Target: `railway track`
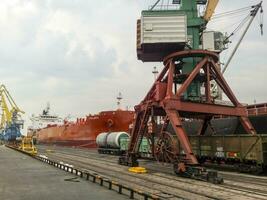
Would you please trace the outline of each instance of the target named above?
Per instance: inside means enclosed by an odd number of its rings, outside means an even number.
[[[219,171],[220,175],[223,176],[224,180],[233,180],[236,182],[251,184],[252,187],[254,185],[263,186],[265,191],[267,187],[267,177],[265,176],[258,176],[241,173],[235,173],[231,172]],[[97,160],[101,160],[105,161],[108,159],[110,163],[111,162],[117,164],[118,160],[118,156],[109,155],[103,154],[98,154],[98,152],[94,150],[82,149],[73,148],[59,147],[55,147],[57,152],[58,151],[63,154],[79,155],[79,156],[87,158],[89,155],[91,159],[92,158],[96,158]],[[163,172],[166,174],[174,175],[172,167],[172,164],[152,162],[147,160],[140,160],[141,165],[154,172]],[[47,148],[51,148],[51,146],[40,146],[40,150],[44,153]]]
[[[224,184],[220,186],[227,188],[235,188],[235,190],[243,191],[252,191],[252,190],[256,192],[261,193],[265,196],[267,195],[267,179],[263,180],[261,178],[259,183],[257,177],[253,176],[251,178],[247,178],[244,174],[238,174],[238,176],[231,175],[227,175],[220,171],[219,173],[224,179]],[[169,175],[171,178],[173,175],[172,168],[173,167],[168,164],[164,165],[166,166],[158,165],[156,166],[152,164],[147,164],[145,160],[145,163],[141,163],[143,167],[144,166],[151,170],[154,170],[162,172],[161,173]],[[176,179],[175,175],[173,178]]]
[[[54,147],[54,153],[46,153],[46,149],[52,146],[39,146],[39,151],[43,154],[47,154],[48,157],[56,160],[66,162],[73,165],[94,171],[122,182],[122,181],[136,187],[150,192],[156,194],[169,194],[172,199],[238,199],[267,199],[267,187],[262,181],[262,184],[255,184],[252,177],[245,176],[244,180],[250,178],[251,183],[243,182],[241,177],[236,182],[233,176],[226,174],[224,185],[215,185],[204,182],[181,178],[182,177],[173,176],[172,169],[167,169],[171,166],[161,166],[157,164],[152,165],[151,162],[144,161],[142,164],[149,169],[149,174],[142,175],[132,174],[127,171],[127,167],[117,165],[117,161],[118,157],[114,156],[97,154],[97,152],[80,149]],[[233,177],[232,180],[229,176]]]
[[[106,163],[100,162],[96,160],[90,159],[84,160],[86,159],[81,160],[76,156],[67,156],[64,154],[59,155],[55,155],[48,157],[54,160],[62,161],[80,168],[87,170],[93,171],[102,175],[108,178],[110,178],[121,183],[129,185],[132,187],[155,194],[159,196],[163,196],[168,195],[172,199],[215,199],[206,195],[202,195],[197,192],[191,193],[191,191],[183,187],[181,188],[177,187],[175,192],[171,186],[161,184],[159,180],[148,181],[148,177],[144,177],[147,175],[131,174],[127,172],[127,167],[124,167],[124,169],[119,168]]]
[[[88,158],[86,157],[90,156],[90,158],[95,158],[98,160],[107,161],[108,158],[109,162],[110,162],[118,164],[117,163],[118,159],[118,156],[99,154],[95,150],[81,149],[77,149],[61,147],[57,147],[56,151],[61,153],[64,154],[78,155],[81,157]],[[258,176],[245,174],[220,171],[219,170],[220,175],[222,175],[225,180],[234,180],[235,182],[250,183],[254,185],[258,185],[260,186],[267,187],[267,177],[265,176]],[[171,164],[161,163],[153,162],[145,160],[141,160],[140,163],[144,166],[150,170],[154,172],[163,172],[167,174],[174,175]],[[50,146],[46,147],[47,146],[41,146],[40,150],[44,153],[47,148],[50,148]]]
[[[203,182],[196,181],[193,183],[197,188],[190,186],[192,190],[189,190],[189,192],[200,190],[198,187],[203,187],[203,188],[210,187],[208,188],[213,187],[213,189],[217,190],[221,190],[219,191],[222,192],[224,191],[228,193],[230,191],[235,193],[239,190],[239,194],[245,194],[254,198],[255,196],[254,194],[262,196],[267,197],[267,194],[265,194],[266,192],[264,188],[259,189],[253,188],[253,185],[250,185],[245,188],[245,187],[240,186],[240,184],[239,183],[238,187],[234,187],[234,192],[233,189],[233,184],[236,184],[231,182],[227,180],[225,185],[223,185],[220,187],[214,187],[214,185],[210,186],[209,186]],[[153,176],[155,176],[160,177],[160,181],[161,181],[166,178],[166,183],[164,184],[168,184],[167,182],[170,182],[170,180],[185,184],[192,184],[192,181],[189,179],[187,179],[176,177],[172,175],[167,177],[163,174],[159,175],[160,174],[156,172],[152,172]],[[184,187],[180,189],[182,189],[186,190],[186,187]],[[105,164],[107,162],[105,161],[101,163]],[[216,191],[210,191],[211,194]],[[202,194],[203,190],[198,193]],[[222,188],[223,187],[227,190],[223,190]],[[215,198],[215,196],[210,196],[213,198]],[[207,192],[206,188],[205,191]],[[115,166],[117,166],[116,163]],[[109,166],[111,165],[110,163]],[[249,188],[249,192],[248,190]]]

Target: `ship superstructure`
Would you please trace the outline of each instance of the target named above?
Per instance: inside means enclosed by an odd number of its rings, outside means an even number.
[[[64,121],[62,118],[55,114],[51,114],[50,111],[50,105],[48,102],[46,107],[42,112],[42,113],[36,116],[34,114],[30,119],[32,124],[28,128],[28,134],[33,134],[37,131],[50,126],[61,125],[63,125]]]

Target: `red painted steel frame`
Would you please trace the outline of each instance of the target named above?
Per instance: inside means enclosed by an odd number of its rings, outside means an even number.
[[[186,155],[185,161],[189,164],[198,164],[198,162],[192,151],[192,149],[186,133],[182,125],[182,117],[203,119],[204,122],[198,134],[204,134],[207,127],[212,117],[218,115],[235,116],[239,117],[242,124],[247,132],[251,134],[256,134],[255,131],[247,117],[246,107],[240,104],[225,80],[216,63],[218,62],[218,54],[209,51],[199,50],[189,50],[175,53],[166,57],[164,61],[164,68],[142,102],[136,107],[136,118],[129,147],[129,156],[137,154],[141,136],[142,137],[147,133],[147,124],[149,120],[155,116],[165,116],[171,124],[180,143]],[[189,57],[195,57],[201,59],[190,74],[186,74],[186,78],[179,88],[174,87],[175,84],[174,77],[182,75],[181,72],[175,72],[175,61]],[[205,88],[205,97],[199,102],[187,101],[183,100],[183,94],[198,75],[204,77],[203,81]],[[210,80],[215,80],[228,98],[232,102],[233,106],[228,106],[215,104],[211,95],[210,84]],[[163,127],[160,134],[162,134],[164,128]],[[165,129],[168,126],[164,125]]]

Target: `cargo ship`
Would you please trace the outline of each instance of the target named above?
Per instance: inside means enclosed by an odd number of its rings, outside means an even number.
[[[71,146],[89,148],[96,148],[96,139],[97,135],[103,132],[118,132],[120,131],[129,132],[130,125],[132,124],[134,117],[134,111],[124,110],[120,109],[121,94],[119,95],[117,104],[119,109],[111,111],[103,111],[97,114],[93,115],[89,115],[83,118],[77,118],[75,122],[71,122],[63,119],[63,124],[49,123],[44,127],[37,129],[35,135],[36,135],[37,143],[49,144],[53,144],[65,146]],[[48,112],[45,112],[45,117],[42,117],[47,119],[54,120],[54,118],[50,116]]]
[[[97,135],[103,132],[114,132],[123,131],[128,132],[131,124],[134,118],[134,111],[121,110],[119,109],[114,111],[104,111],[94,115],[89,115],[84,118],[77,119],[75,123],[65,121],[63,125],[50,125],[40,130],[36,133],[38,143],[44,143],[61,145],[66,146],[74,146],[79,147],[92,148],[96,147],[96,139]]]
[[[63,125],[64,121],[62,118],[55,114],[51,114],[50,111],[50,105],[48,102],[47,105],[45,109],[43,109],[42,113],[36,116],[34,115],[32,115],[30,119],[31,121],[31,126],[28,127],[27,131],[27,135],[30,136],[34,135],[36,132],[48,126],[55,125]]]

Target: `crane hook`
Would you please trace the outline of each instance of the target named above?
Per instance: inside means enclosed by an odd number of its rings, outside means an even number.
[[[263,35],[263,9],[261,5],[260,15],[261,13],[261,22],[260,23],[261,35]]]

